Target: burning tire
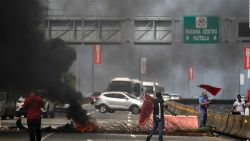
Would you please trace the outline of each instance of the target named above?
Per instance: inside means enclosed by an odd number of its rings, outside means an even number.
[[[116,110],[111,110],[110,108],[109,113],[114,113],[115,111]]]
[[[108,107],[106,105],[102,104],[99,106],[99,112],[104,113],[106,113],[108,111]]]
[[[133,114],[138,114],[140,111],[139,107],[135,105],[132,105],[130,109]]]

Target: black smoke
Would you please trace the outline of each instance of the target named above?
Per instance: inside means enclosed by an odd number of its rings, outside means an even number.
[[[8,0],[1,0],[0,9],[0,16],[1,20],[0,25],[0,89],[2,90],[11,89],[26,92],[31,89],[44,89],[48,90],[49,98],[59,100],[66,99],[68,103],[73,104],[72,107],[77,110],[76,113],[83,113],[77,116],[84,117],[82,118],[72,117],[77,115],[71,114],[71,117],[80,121],[84,121],[86,118],[86,114],[79,103],[75,98],[80,95],[64,83],[62,77],[65,72],[67,72],[72,63],[76,58],[76,53],[74,49],[67,46],[65,44],[61,39],[54,39],[47,41],[45,40],[43,31],[44,13],[43,9],[45,9],[39,0],[28,0],[24,1]]]

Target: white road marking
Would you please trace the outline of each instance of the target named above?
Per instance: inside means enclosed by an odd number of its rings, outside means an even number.
[[[92,141],[92,139],[87,139],[87,141]]]
[[[135,138],[137,137],[133,134],[131,134],[129,135],[133,138]]]
[[[129,119],[131,119],[130,115],[128,118]]]
[[[131,120],[128,120],[128,122],[131,122]]]
[[[95,113],[97,111],[92,111],[91,113],[87,113],[87,115],[90,115]]]
[[[96,111],[99,111],[97,108]]]
[[[127,123],[127,126],[132,126],[132,124],[131,123]]]
[[[47,135],[43,137],[42,137],[41,141],[43,141],[47,139],[49,137],[55,134],[56,133],[51,133]]]

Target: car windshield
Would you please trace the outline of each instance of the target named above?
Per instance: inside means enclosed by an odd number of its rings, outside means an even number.
[[[179,95],[171,95],[171,97],[179,97]]]
[[[163,96],[169,96],[169,94],[167,93],[162,93]]]
[[[98,96],[102,93],[100,92],[95,92],[91,95],[94,96]]]
[[[145,92],[148,93],[153,94],[154,93],[153,86],[144,86]]]
[[[127,93],[124,94],[133,99],[137,99],[135,96]]]
[[[113,81],[109,86],[108,91],[116,91],[129,92],[130,94],[131,90],[131,83],[130,82],[122,81]]]

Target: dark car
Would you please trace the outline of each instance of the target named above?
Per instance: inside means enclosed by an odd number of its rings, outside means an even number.
[[[100,97],[101,92],[93,92],[91,96],[90,97],[90,103],[93,104],[96,102],[96,99],[99,95]]]

